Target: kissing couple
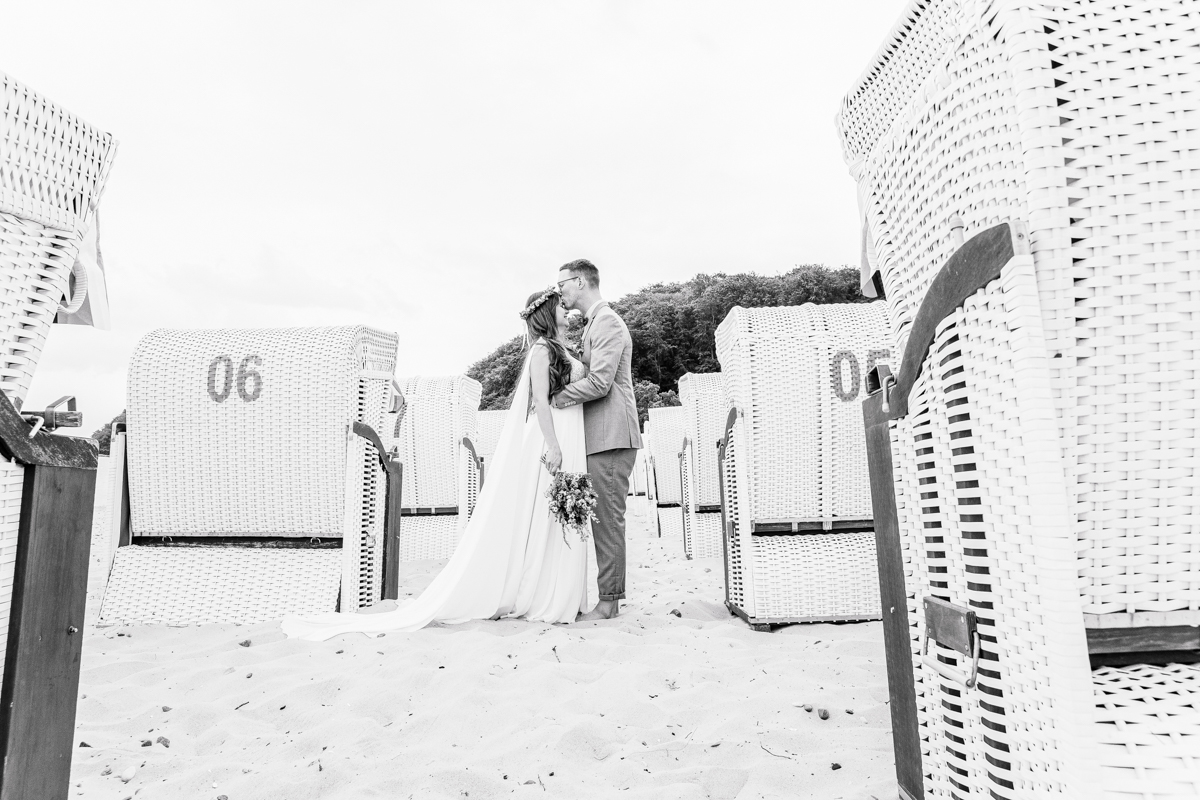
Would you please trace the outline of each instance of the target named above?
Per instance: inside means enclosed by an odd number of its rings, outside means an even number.
[[[284,619],[282,627],[288,637],[321,640],[349,632],[373,633],[417,630],[434,621],[449,623],[512,617],[551,623],[614,618],[625,595],[625,510],[628,485],[641,440],[631,375],[632,341],[626,325],[601,297],[599,270],[588,260],[576,260],[561,266],[555,286],[531,295],[520,315],[525,321],[529,346],[493,459],[474,511],[450,560],[421,595],[392,611],[375,614],[330,613],[314,617]],[[551,511],[547,491],[557,471],[587,472],[597,496],[592,534],[598,571],[599,603],[587,611],[588,540],[570,531],[567,536]],[[584,313],[582,362],[573,357],[566,344],[567,314],[572,309]]]

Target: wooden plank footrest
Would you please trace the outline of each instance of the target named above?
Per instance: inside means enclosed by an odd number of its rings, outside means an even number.
[[[343,553],[338,549],[282,549],[191,547],[151,547],[131,545],[117,549],[98,624],[168,624],[255,623],[278,619],[291,614],[315,614],[337,610]]]

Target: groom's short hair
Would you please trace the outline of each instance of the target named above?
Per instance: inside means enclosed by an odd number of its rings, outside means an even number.
[[[564,264],[559,270],[569,270],[576,275],[583,278],[586,283],[592,288],[599,289],[599,271],[597,267],[589,261],[585,259],[578,259]]]

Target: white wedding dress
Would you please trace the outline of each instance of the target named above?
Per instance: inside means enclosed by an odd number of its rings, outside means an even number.
[[[374,633],[418,630],[433,621],[450,623],[519,616],[531,621],[567,623],[588,607],[589,560],[594,566],[594,549],[590,536],[583,541],[573,530],[564,535],[560,524],[550,516],[546,491],[552,478],[541,462],[546,444],[535,413],[529,410],[530,383],[528,354],[477,505],[450,560],[420,596],[387,613],[330,613],[314,617],[288,617],[281,624],[286,636],[320,641],[346,633]],[[587,472],[582,405],[550,410],[562,454],[562,471]],[[572,358],[572,380],[579,380],[587,370]]]

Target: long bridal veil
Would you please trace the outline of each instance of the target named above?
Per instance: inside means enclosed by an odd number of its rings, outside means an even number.
[[[450,623],[528,613],[528,586],[559,578],[553,575],[541,576],[530,572],[554,570],[556,549],[563,545],[560,527],[548,519],[547,501],[543,494],[549,478],[540,460],[545,441],[537,425],[527,425],[526,412],[529,406],[529,357],[527,353],[486,480],[473,513],[450,560],[419,597],[392,611],[375,614],[330,613],[308,618],[289,617],[282,621],[283,630],[289,637],[322,640],[348,632],[414,631],[435,620]],[[581,406],[555,411],[555,429],[564,454],[564,470],[586,471]],[[565,576],[557,592],[574,585],[586,595],[587,562],[595,559],[584,557],[581,576]],[[573,546],[590,550],[590,542],[575,542]],[[548,535],[547,525],[552,525],[554,536]],[[548,542],[533,541],[534,537],[546,538]],[[532,560],[526,548],[537,554]]]

